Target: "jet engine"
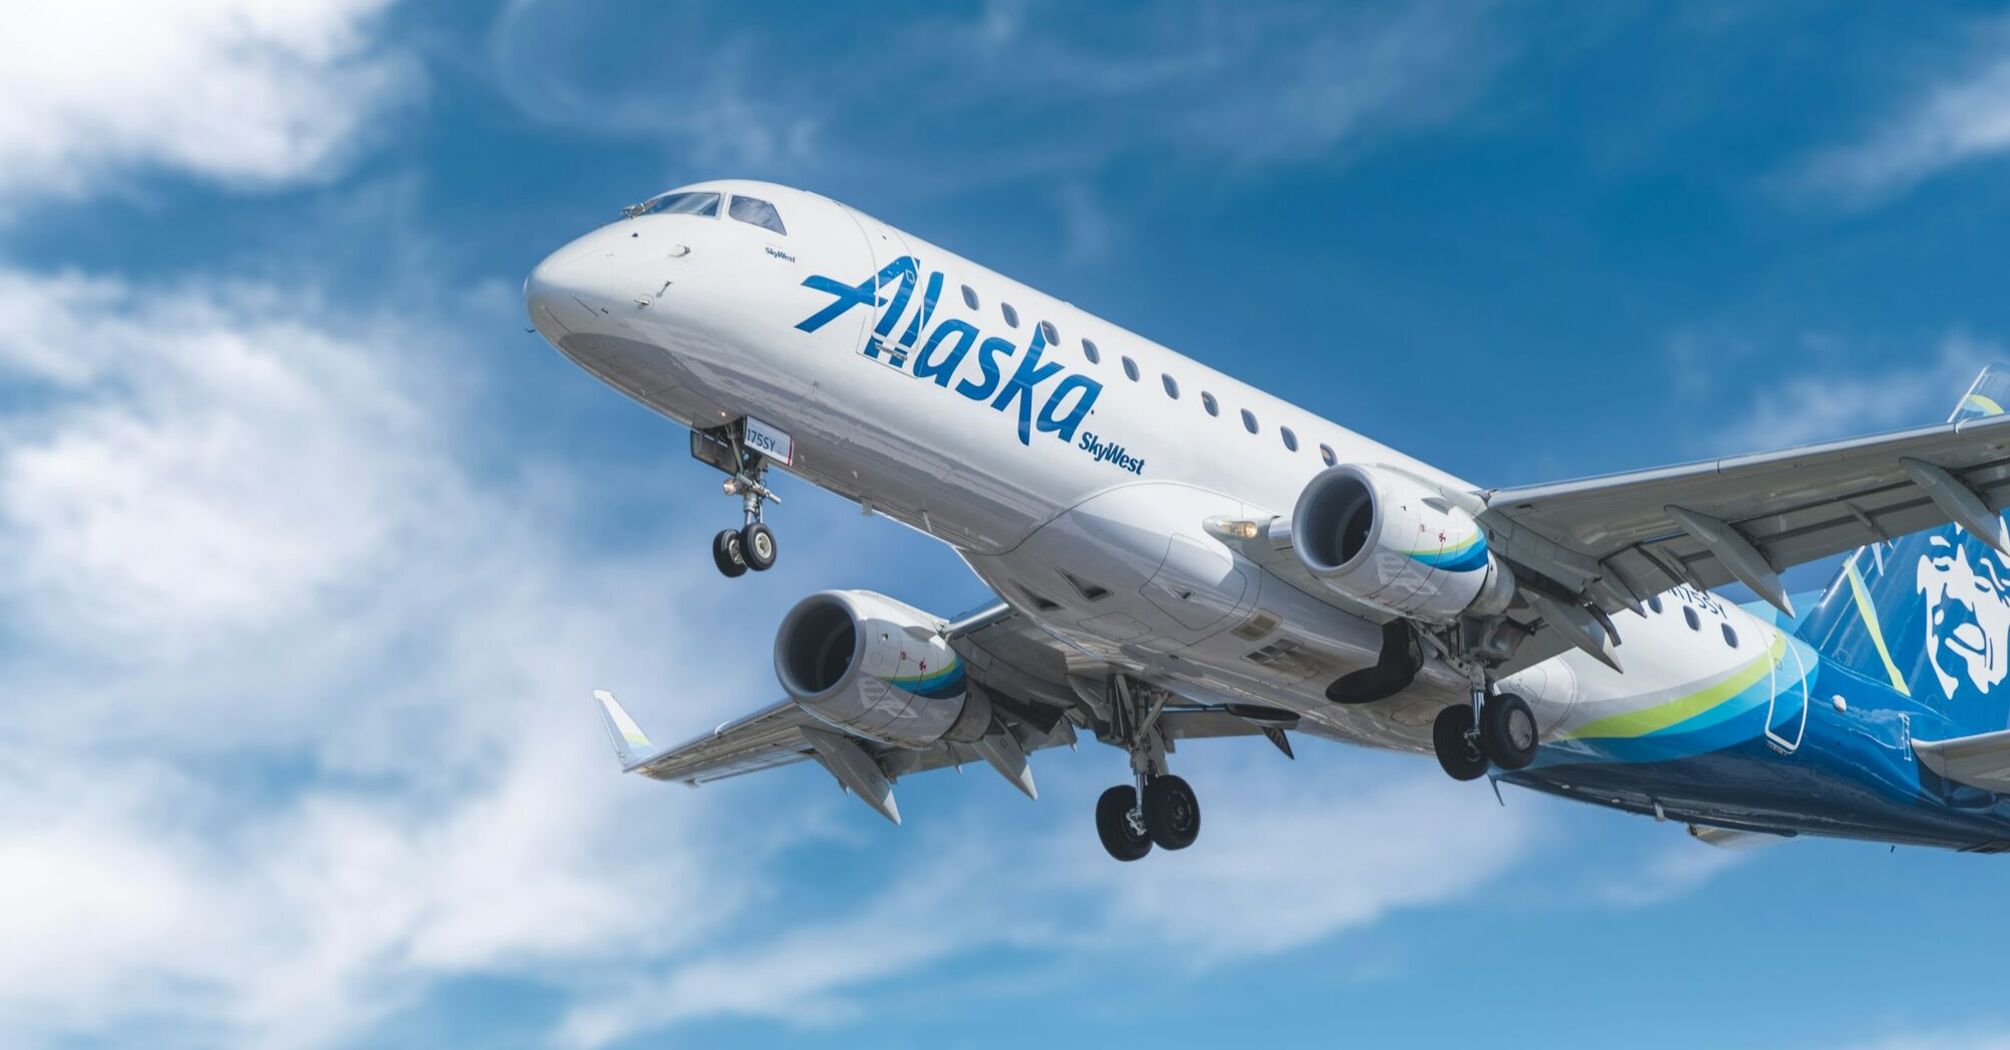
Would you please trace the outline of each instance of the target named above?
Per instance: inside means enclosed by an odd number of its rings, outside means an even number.
[[[1514,596],[1515,582],[1511,570],[1488,550],[1484,532],[1474,518],[1421,480],[1386,467],[1343,465],[1323,471],[1308,484],[1295,505],[1291,526],[1293,546],[1302,566],[1342,596],[1393,615],[1435,623],[1449,623],[1466,614],[1485,615],[1504,611]]]
[[[992,722],[991,706],[983,692],[970,690],[961,660],[940,633],[943,621],[882,594],[859,590],[814,593],[794,606],[784,619],[774,642],[774,664],[783,689],[807,713],[849,734],[888,744],[922,748],[944,739],[967,743],[980,739]]]

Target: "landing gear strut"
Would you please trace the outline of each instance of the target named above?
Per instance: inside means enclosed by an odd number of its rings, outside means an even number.
[[[692,456],[730,475],[722,487],[725,494],[741,496],[743,508],[743,526],[720,531],[713,539],[713,559],[720,572],[728,578],[742,576],[747,570],[763,571],[773,566],[779,553],[775,535],[763,520],[764,504],[782,502],[764,483],[768,464],[765,456],[746,447],[743,420],[731,424],[692,432]]]
[[[1492,767],[1511,772],[1524,769],[1533,762],[1541,739],[1531,706],[1519,695],[1496,691],[1496,670],[1511,657],[1526,631],[1499,616],[1475,620],[1469,619],[1439,631],[1419,630],[1418,638],[1434,647],[1447,664],[1467,676],[1471,684],[1471,703],[1448,706],[1434,720],[1432,735],[1434,751],[1444,771],[1456,780],[1469,781],[1483,777]]]
[[[1172,851],[1192,846],[1200,830],[1200,810],[1194,791],[1182,778],[1169,774],[1166,759],[1167,747],[1157,721],[1171,695],[1163,691],[1137,685],[1123,675],[1112,676],[1107,694],[1110,710],[1106,742],[1128,750],[1135,784],[1111,787],[1099,798],[1095,812],[1099,838],[1110,855],[1121,862],[1142,859],[1155,845]]]

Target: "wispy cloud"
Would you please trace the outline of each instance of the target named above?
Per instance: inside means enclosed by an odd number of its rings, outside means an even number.
[[[1141,153],[1243,167],[1317,159],[1374,134],[1443,120],[1467,102],[1508,50],[1484,5],[1417,0],[1364,13],[1298,3],[1240,6],[1196,2],[1148,9],[995,2],[972,14],[906,18],[876,9],[851,11],[802,33],[783,34],[703,5],[652,6],[647,21],[678,28],[654,38],[647,64],[610,61],[604,39],[629,32],[634,18],[615,12],[584,29],[578,9],[518,0],[497,21],[490,46],[497,84],[521,109],[557,126],[624,138],[661,140],[685,171],[693,167],[848,171],[894,171],[924,187],[1095,172],[1118,158]]]
[[[1820,340],[1808,356],[1813,365],[1784,377],[1743,385],[1750,390],[1742,404],[1730,404],[1731,423],[1711,429],[1699,441],[1697,450],[1720,454],[1758,451],[1944,421],[1983,366],[2006,358],[2003,346],[1958,330],[1943,336],[1931,351],[1884,355],[1884,363],[1869,367]],[[1754,343],[1723,344],[1685,337],[1670,345],[1670,359],[1680,389],[1692,397],[1721,397],[1729,390],[1719,377],[1729,369],[1749,372]]]
[[[440,379],[461,369],[403,351],[421,345],[452,358],[450,326],[333,316],[274,288],[185,281],[171,288],[0,271],[0,317],[36,316],[36,324],[0,329],[0,388],[12,407],[0,434],[0,658],[7,668],[0,763],[0,1025],[19,1041],[114,1030],[146,1018],[152,1031],[226,1044],[305,1046],[344,1041],[425,993],[434,979],[466,974],[541,975],[562,985],[572,967],[670,950],[702,935],[760,883],[705,847],[709,796],[663,797],[617,777],[581,693],[594,681],[673,681],[678,661],[701,667],[704,629],[680,619],[679,576],[696,535],[614,556],[573,549],[564,539],[573,495],[547,477],[531,485],[471,468],[458,409]],[[717,699],[767,693],[757,665],[711,666]],[[739,839],[747,864],[771,848]]]
[[[1924,86],[1879,118],[1864,138],[1826,151],[1807,162],[1803,181],[1859,205],[1905,193],[1921,182],[1958,165],[2010,151],[2010,21],[1982,23],[1970,35],[1964,54],[1943,58],[1943,67],[1923,71]]]
[[[418,83],[417,64],[375,33],[390,0],[319,0],[276,5],[255,0],[215,0],[135,5],[106,0],[20,5],[9,11],[7,32],[0,39],[0,202],[28,193],[78,194],[115,188],[118,177],[165,170],[246,185],[269,185],[324,178],[367,133],[373,118],[412,94]]]
[[[1679,838],[1642,859],[1634,869],[1612,874],[1592,887],[1592,895],[1602,903],[1621,908],[1647,907],[1688,895],[1750,857],[1751,853],[1716,847],[1692,840],[1686,833],[1670,832]]]
[[[1914,1031],[1888,1035],[1864,1042],[1850,1044],[1850,1050],[2010,1050],[2010,1031],[1999,1025],[1979,1025],[1968,1027],[1925,1027]]]
[[[1298,765],[1245,750],[1181,756],[1189,773],[1202,783],[1235,783],[1237,790],[1204,799],[1208,833],[1188,852],[1126,865],[1111,862],[1075,819],[1032,833],[968,837],[926,829],[892,868],[903,873],[884,893],[830,918],[810,920],[774,937],[672,965],[659,977],[577,1005],[559,1033],[569,1045],[592,1046],[705,1018],[752,1015],[798,1026],[821,1026],[854,1017],[875,993],[952,958],[1009,947],[1038,959],[1104,965],[1120,954],[1122,966],[1165,969],[1173,976],[1294,949],[1372,925],[1396,911],[1451,902],[1498,877],[1544,839],[1537,809],[1497,807],[1491,794],[1406,766],[1405,758],[1364,756],[1370,775],[1336,764],[1330,748],[1313,743]],[[1042,817],[1052,817],[1052,802],[1086,805],[1094,790],[1075,771],[1063,790],[1043,792]],[[1006,891],[980,874],[1011,871]],[[995,827],[997,814],[971,820]]]

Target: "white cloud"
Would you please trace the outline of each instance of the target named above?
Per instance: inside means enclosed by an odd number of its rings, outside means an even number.
[[[23,328],[0,327],[0,386],[11,406],[0,430],[0,620],[7,670],[0,724],[0,1028],[20,1042],[119,1029],[139,1021],[207,1043],[297,1047],[343,1041],[424,993],[432,979],[461,974],[525,975],[564,985],[571,967],[676,949],[730,915],[755,881],[732,872],[774,846],[738,841],[739,858],[709,851],[707,795],[666,797],[656,785],[619,778],[583,692],[595,682],[668,682],[708,644],[690,620],[677,567],[697,563],[695,534],[614,557],[570,548],[563,523],[579,497],[551,479],[486,478],[470,466],[457,407],[469,392],[451,332],[416,323],[342,322],[266,287],[141,289],[111,280],[0,272],[0,317],[35,317]],[[707,678],[721,704],[771,691],[758,660],[713,667]],[[684,716],[699,722],[711,711],[700,697]]]
[[[1752,452],[1944,421],[1984,365],[2004,358],[2003,347],[1958,331],[1946,335],[1929,355],[1894,355],[1901,363],[1868,369],[1836,357],[1807,370],[1779,379],[1750,384],[1755,392],[1737,414],[1741,422],[1708,432],[1706,443],[1711,452],[1729,454]],[[1692,340],[1677,344],[1677,373],[1696,375],[1708,355]],[[1712,367],[1709,379],[1684,380],[1683,387],[1696,395],[1719,389]],[[1750,364],[1734,366],[1749,375]]]
[[[1075,811],[1056,816],[1056,805],[1084,811],[1101,786],[1060,756],[1048,763],[1033,843],[997,834],[997,812],[948,824],[985,827],[984,834],[916,828],[914,843],[889,865],[901,874],[882,893],[839,916],[812,921],[761,942],[671,965],[660,977],[577,1005],[559,1034],[568,1045],[591,1046],[708,1017],[753,1016],[814,1028],[863,1014],[877,989],[912,980],[947,959],[1006,947],[1043,959],[1180,974],[1298,948],[1372,925],[1398,910],[1453,902],[1497,878],[1544,839],[1539,806],[1500,807],[1485,786],[1453,783],[1411,756],[1369,755],[1306,740],[1301,763],[1288,763],[1243,741],[1194,746],[1178,764],[1197,784],[1225,786],[1202,796],[1205,832],[1197,846],[1176,855],[1155,855],[1133,865],[1111,862]],[[972,874],[1010,872],[1008,897],[997,896],[998,880]]]
[[[1615,907],[1628,908],[1656,905],[1691,893],[1749,857],[1749,852],[1711,846],[1694,840],[1686,834],[1680,834],[1679,838],[1646,857],[1635,869],[1611,876],[1593,887],[1592,894],[1598,899]]]
[[[1975,57],[1951,62],[1953,69],[1929,71],[1929,83],[1912,97],[1897,105],[1864,139],[1820,154],[1810,162],[1804,175],[1809,182],[1853,202],[1864,203],[1905,192],[1930,177],[1972,160],[1998,155],[2010,149],[2010,59],[2004,52],[2010,41],[2010,22],[1982,25],[1970,43]]]
[[[136,4],[107,0],[13,5],[0,47],[0,199],[33,192],[76,196],[106,188],[118,177],[160,168],[237,184],[268,185],[325,177],[388,107],[409,95],[418,80],[414,61],[372,36],[389,0],[314,0],[302,3],[269,3],[258,0],[189,0]]]
[[[675,25],[641,63],[609,50],[605,42],[632,31],[632,18],[618,12],[595,17],[566,5],[517,0],[497,20],[490,43],[495,83],[524,111],[558,127],[662,142],[683,169],[870,171],[899,167],[910,191],[998,182],[1028,175],[1078,177],[1136,151],[1248,166],[1316,159],[1379,132],[1437,123],[1458,110],[1499,63],[1505,47],[1488,26],[1489,6],[1417,0],[1364,14],[1311,3],[1232,11],[1202,2],[1134,10],[1041,3],[993,3],[970,15],[906,16],[865,8],[790,33],[712,5],[684,3],[651,8],[651,23]]]
[[[1976,1026],[1965,1028],[1932,1028],[1886,1036],[1867,1042],[1851,1044],[1852,1050],[2010,1050],[2010,1033],[1996,1027]]]

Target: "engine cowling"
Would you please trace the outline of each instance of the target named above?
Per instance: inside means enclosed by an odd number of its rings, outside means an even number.
[[[1417,479],[1386,468],[1346,464],[1323,471],[1308,484],[1296,504],[1291,523],[1292,543],[1303,567],[1341,595],[1387,613],[1435,623],[1448,623],[1465,614],[1491,614],[1505,610],[1516,590],[1512,571],[1488,549],[1484,532],[1472,516]]]
[[[941,740],[968,742],[980,739],[992,721],[989,701],[981,691],[970,690],[961,660],[939,632],[944,621],[874,591],[832,591],[810,595],[790,610],[777,633],[774,649],[775,670],[786,693],[809,714],[851,735],[906,747],[925,747]]]

